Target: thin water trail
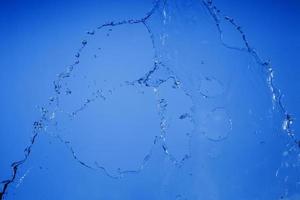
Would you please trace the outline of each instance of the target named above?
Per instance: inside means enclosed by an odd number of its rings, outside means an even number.
[[[245,52],[251,55],[256,62],[263,68],[266,76],[266,82],[271,94],[271,98],[273,103],[273,110],[275,110],[275,107],[278,107],[282,115],[283,115],[282,126],[283,131],[287,133],[287,135],[294,139],[294,141],[298,146],[299,142],[296,138],[295,131],[291,128],[294,120],[291,113],[287,110],[282,102],[282,97],[283,95],[281,91],[274,83],[274,70],[272,65],[270,61],[264,60],[250,44],[245,33],[240,25],[233,18],[223,14],[221,10],[217,8],[212,0],[203,0],[202,3],[207,9],[209,13],[212,17],[216,25],[219,35],[221,41],[224,47],[234,50],[241,51]],[[225,21],[229,23],[239,34],[244,44],[244,47],[233,46],[228,44],[224,41],[224,36],[221,23]]]
[[[32,153],[34,146],[38,139],[40,134],[43,133],[55,115],[55,113],[59,111],[60,95],[65,94],[69,94],[70,92],[68,88],[64,88],[64,84],[67,79],[71,77],[75,67],[80,63],[80,56],[88,44],[88,39],[82,40],[80,48],[77,51],[75,55],[75,61],[67,67],[66,71],[60,73],[55,81],[53,81],[53,86],[55,94],[54,96],[50,97],[48,102],[45,107],[42,107],[41,112],[41,118],[33,123],[33,135],[30,140],[29,144],[24,150],[24,157],[20,160],[16,161],[11,164],[11,175],[9,179],[0,181],[2,186],[0,193],[0,200],[4,199],[6,193],[12,183],[16,180],[18,173],[19,169],[28,159]],[[138,19],[131,19],[120,21],[113,21],[105,23],[97,27],[98,31],[106,27],[114,27],[118,26],[127,25],[142,24],[147,29],[150,38],[153,44],[154,43],[151,31],[146,23],[157,10],[164,1],[162,0],[157,0],[153,2],[153,7],[142,17]],[[104,96],[97,94],[93,99],[89,99],[77,110],[72,114],[76,114],[85,108],[89,104],[99,97],[104,98]],[[70,150],[74,159],[79,163],[88,168],[92,168],[83,162],[77,158],[76,154],[70,146],[67,146]],[[141,167],[133,172],[139,172],[143,167],[145,161],[146,163],[148,159],[148,155],[146,155]],[[97,33],[95,30],[91,31],[88,31],[86,35],[93,36]],[[98,166],[96,167],[107,173],[107,176],[111,176],[113,178],[110,174],[108,174],[103,166]],[[120,173],[120,175],[130,173],[133,171],[125,171]],[[63,141],[60,137],[59,140],[67,145],[68,141]],[[50,109],[52,108],[54,110],[47,110]],[[50,112],[51,116],[48,116]]]

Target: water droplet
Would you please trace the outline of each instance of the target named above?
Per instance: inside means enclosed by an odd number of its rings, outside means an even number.
[[[93,30],[91,31],[90,31],[85,32],[89,35],[94,35],[95,33],[95,31]]]
[[[83,40],[82,43],[83,46],[87,45],[87,40]]]

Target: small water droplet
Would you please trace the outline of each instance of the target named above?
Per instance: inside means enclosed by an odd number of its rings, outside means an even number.
[[[84,46],[87,44],[87,40],[83,40],[82,42],[82,46],[83,44]]]
[[[95,31],[93,30],[85,32],[89,35],[94,35],[95,33]]]

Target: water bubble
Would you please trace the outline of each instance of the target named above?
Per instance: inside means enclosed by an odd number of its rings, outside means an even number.
[[[232,121],[228,114],[227,110],[226,109],[222,107],[217,107],[219,108],[215,108],[206,114],[204,118],[201,123],[201,131],[205,136],[208,139],[214,141],[222,141],[226,139],[227,139],[231,132],[232,128]]]

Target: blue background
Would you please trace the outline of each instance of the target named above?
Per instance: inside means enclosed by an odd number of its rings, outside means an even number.
[[[11,163],[24,158],[24,150],[30,143],[33,133],[33,122],[42,119],[43,107],[47,110],[43,126],[28,158],[18,169],[17,175],[4,195],[4,199],[24,200],[71,199],[139,199],[250,200],[283,199],[300,200],[300,155],[292,137],[282,129],[284,114],[276,101],[272,103],[272,93],[267,83],[268,75],[262,66],[258,64],[248,52],[229,49],[222,45],[215,22],[203,2],[194,0],[180,1],[158,1],[158,7],[150,18],[145,21],[149,30],[143,23],[97,28],[102,24],[112,21],[121,21],[125,19],[141,19],[156,4],[150,0],[138,1],[8,1],[0,0],[1,47],[0,52],[1,115],[0,120],[0,181],[10,179],[12,174]],[[292,128],[297,139],[300,126],[297,120],[300,115],[299,75],[300,29],[300,4],[297,0],[229,1],[217,0],[213,2],[223,14],[232,17],[240,25],[247,36],[247,40],[263,60],[270,60],[274,71],[274,85],[281,90],[283,107],[295,118]],[[222,20],[223,42],[243,48],[244,42],[236,29],[226,21]],[[67,72],[75,61],[80,60],[68,78],[59,79],[60,73]],[[53,82],[58,80],[61,87],[60,95],[55,92]],[[80,58],[75,57],[79,50]]]

